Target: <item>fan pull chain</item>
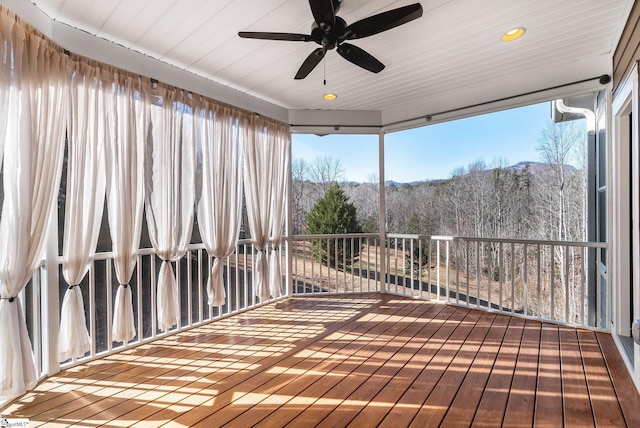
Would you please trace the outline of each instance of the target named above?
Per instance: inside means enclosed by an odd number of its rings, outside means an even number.
[[[323,83],[325,87],[326,85],[326,55],[323,59]]]

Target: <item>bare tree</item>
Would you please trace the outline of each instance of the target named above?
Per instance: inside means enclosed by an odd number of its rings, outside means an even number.
[[[294,234],[304,233],[306,226],[306,214],[308,210],[305,210],[303,203],[310,168],[308,163],[304,159],[299,158],[293,159],[291,168],[292,184],[292,193],[291,197],[292,209],[292,222]]]
[[[344,169],[342,166],[340,159],[329,156],[322,156],[314,159],[309,168],[308,176],[311,181],[320,185],[323,194],[333,183],[337,183],[344,175]]]
[[[554,238],[558,240],[564,240],[568,238],[567,224],[566,215],[567,211],[566,200],[566,184],[569,172],[569,162],[575,157],[574,153],[579,148],[579,143],[584,141],[584,130],[579,128],[573,122],[555,124],[549,121],[540,133],[537,150],[540,154],[542,158],[549,166],[552,172],[552,180],[551,185],[558,197],[558,203],[555,208],[557,217],[556,224],[557,232]]]

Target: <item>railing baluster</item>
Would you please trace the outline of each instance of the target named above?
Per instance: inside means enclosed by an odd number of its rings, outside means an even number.
[[[523,286],[523,311],[525,316],[529,315],[528,314],[528,253],[528,245],[529,244],[525,243],[523,249],[523,263],[524,267]],[[539,258],[539,251],[538,256]]]
[[[142,292],[143,283],[142,274],[142,256],[137,254],[136,261],[136,276],[137,294],[136,305],[138,314],[137,319],[137,342],[141,342],[143,338],[143,315]]]
[[[187,312],[188,326],[193,325],[192,308],[192,263],[191,265],[192,257],[192,251],[188,249],[187,254]]]
[[[359,278],[358,280],[359,284],[359,291],[361,292],[363,291],[362,270],[362,262],[363,258],[362,254],[363,248],[363,243],[362,238],[358,238],[359,246],[358,266]],[[368,249],[368,244],[367,246],[367,251]],[[368,239],[367,237],[367,241],[368,243]]]
[[[476,307],[480,308],[481,302],[481,272],[480,259],[481,245],[480,241],[476,240],[476,281],[477,293]]]
[[[569,255],[569,247],[565,245],[565,318],[564,322],[570,322],[569,307],[570,280],[569,276],[570,272]]]
[[[204,306],[203,295],[202,272],[202,250],[198,250],[197,265],[198,266],[197,273],[198,297],[197,301],[199,310],[199,322],[204,322]]]
[[[348,292],[347,291],[346,276],[346,267],[347,269],[346,260],[346,255],[347,249],[346,242],[346,238],[342,238],[342,256],[343,261],[342,265],[343,273],[343,279],[344,293]]]
[[[470,241],[467,240],[466,243],[466,257],[465,255],[466,261],[466,306],[469,307],[470,303],[470,283],[469,279],[470,273]]]
[[[95,305],[96,301],[95,290],[95,261],[93,261],[90,267],[88,277],[89,275],[89,309],[91,345],[90,356],[95,356],[97,347],[96,340],[97,340],[96,333],[96,309]]]
[[[588,252],[588,248],[584,247],[582,249],[582,260],[580,276],[580,302],[579,309],[580,307],[579,318],[580,322],[579,323],[584,325],[588,324],[588,320],[585,319],[585,310],[584,312],[585,304],[585,280],[587,269],[585,269],[586,263],[588,263],[588,257],[587,259]]]
[[[492,254],[492,248],[491,243],[486,243],[485,247],[489,249],[486,251],[487,255],[487,308],[491,310],[492,304],[492,282],[493,270],[492,261],[493,263]]]
[[[32,311],[32,320],[34,341],[33,345],[34,349],[34,355],[36,367],[36,374],[39,379],[42,373],[42,335],[41,298],[41,281],[42,269],[41,267],[37,269],[32,277],[31,285],[32,291]],[[24,301],[24,294],[21,297],[22,304],[26,305],[27,302]]]
[[[514,313],[515,311],[515,246],[513,242],[511,244],[511,312]]]
[[[503,286],[504,282],[503,267],[504,269],[503,262],[503,244],[504,243],[500,242],[498,247],[499,255],[498,267],[499,281],[499,296],[498,307],[499,311],[503,311]]]
[[[440,289],[441,285],[440,280],[440,251],[441,241],[437,240],[436,243],[437,247],[436,248],[436,260],[437,258],[436,267],[436,283],[437,301],[441,301],[441,293]]]
[[[418,273],[417,278],[418,276],[419,297],[423,299],[423,267],[422,263],[423,259],[423,240],[420,238],[418,238]]]
[[[113,299],[112,286],[112,267],[111,263],[112,259],[107,259],[105,262],[105,276],[106,286],[107,302],[106,300],[107,308],[106,333],[107,341],[107,351],[110,352],[113,347],[112,333],[111,329],[112,321],[112,303]]]
[[[459,304],[460,296],[460,265],[459,261],[460,257],[460,248],[459,241],[454,241],[455,245],[455,252],[456,278],[456,304]]]
[[[550,254],[551,261],[550,259],[551,285],[551,291],[550,295],[551,299],[551,312],[549,318],[554,319],[555,315],[555,245],[552,244]]]
[[[537,312],[538,318],[542,318],[541,301],[541,274],[542,276],[541,269],[541,246],[539,243],[537,246]]]
[[[445,255],[445,273],[446,289],[445,302],[449,302],[450,298],[450,241],[446,240],[445,243],[446,252]]]
[[[156,324],[156,279],[158,274],[155,267],[156,263],[156,257],[154,254],[151,258],[151,276],[150,289],[151,299],[150,303],[151,307],[151,337],[156,337],[157,333]]]
[[[378,254],[378,249],[380,245],[378,241],[378,239],[374,239],[374,271],[373,269],[374,275],[374,290],[377,289],[378,285],[377,276],[379,271]],[[367,285],[368,291],[371,291],[371,287],[369,281],[370,281],[368,277],[368,279],[368,283]],[[385,277],[385,273],[380,271],[380,275],[382,275],[384,279]]]
[[[181,277],[181,260],[177,260],[175,263],[176,267],[175,268],[175,273],[177,289],[177,293],[179,313],[180,314],[179,321],[176,326],[176,330],[179,331],[182,326],[183,319],[181,315],[182,309],[181,311],[182,306],[181,297],[182,284]]]

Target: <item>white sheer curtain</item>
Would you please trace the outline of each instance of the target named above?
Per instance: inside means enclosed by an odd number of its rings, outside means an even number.
[[[106,93],[107,113],[107,195],[108,215],[116,275],[119,285],[116,295],[113,317],[112,336],[113,341],[128,342],[136,336],[131,290],[129,284],[136,265],[141,231],[144,200],[144,144],[148,123],[148,112],[141,89],[139,79],[116,71]]]
[[[273,174],[272,178],[273,182],[275,196],[272,201],[273,205],[270,223],[272,246],[273,250],[270,256],[269,283],[270,294],[274,297],[280,297],[282,294],[282,283],[281,248],[287,197],[287,184],[289,175],[291,136],[289,129],[285,127],[272,124],[268,124],[269,145],[274,152],[273,158],[277,161],[272,164]]]
[[[63,276],[69,285],[63,299],[59,335],[59,361],[80,357],[90,350],[91,342],[87,331],[83,298],[79,285],[88,271],[94,256],[103,212],[105,188],[104,148],[105,130],[103,86],[100,69],[80,62],[74,62],[70,69],[69,89],[69,114],[67,132],[68,146],[67,177],[62,265]]]
[[[162,260],[157,286],[157,308],[158,326],[163,332],[180,323],[180,309],[179,292],[171,263],[180,259],[186,252],[191,235],[194,210],[195,188],[195,144],[192,108],[188,106],[188,95],[180,90],[158,87],[150,101],[151,134],[147,141],[145,156],[145,184],[146,216],[150,239],[155,251]]]
[[[198,224],[201,236],[209,255],[214,258],[212,269],[207,285],[208,299],[209,305],[219,306],[225,303],[226,295],[224,286],[222,258],[232,255],[237,245],[241,219],[242,199],[242,153],[240,145],[238,116],[231,113],[231,109],[205,102],[197,108],[198,157],[196,201],[197,205]]]
[[[274,281],[273,294],[267,282],[269,278],[268,271],[268,261],[266,251],[271,232],[277,233],[274,242],[274,248],[280,244],[282,232],[281,222],[284,214],[286,183],[286,175],[288,171],[288,154],[290,143],[290,134],[288,126],[271,122],[258,118],[247,117],[243,123],[244,167],[245,194],[247,206],[248,222],[250,227],[252,243],[257,251],[253,282],[256,295],[263,301],[268,300],[270,295],[279,296],[281,286]],[[275,269],[279,268],[279,250],[272,256],[277,258]],[[285,179],[281,180],[284,173]]]
[[[9,399],[24,393],[35,385],[37,379],[31,346],[18,294],[26,285],[42,259],[47,229],[57,198],[64,146],[64,132],[66,109],[66,57],[4,8],[0,8],[2,31],[3,61],[10,57],[13,64],[7,65],[15,74],[11,79],[10,108],[1,110],[5,115],[0,120],[4,127],[0,136],[3,146],[3,187],[4,195],[0,224],[0,343],[0,399]]]

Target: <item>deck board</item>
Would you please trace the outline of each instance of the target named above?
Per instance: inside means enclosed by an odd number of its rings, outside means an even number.
[[[281,301],[167,337],[97,360],[78,365],[51,377],[1,411],[5,416],[30,418],[31,426],[216,426],[243,427],[378,426],[387,427],[420,426],[553,426],[557,425],[574,426],[640,426],[640,398],[610,335],[487,312],[388,295],[367,294],[348,296],[327,296]]]
[[[518,352],[518,356],[503,420],[503,425],[511,427],[520,427],[533,426],[538,370],[540,339],[542,324],[536,321],[526,321],[521,343]]]
[[[537,426],[553,426],[564,419],[562,400],[562,391],[560,355],[560,348],[558,326],[550,324],[543,324],[541,332],[537,384],[535,407],[534,424]]]
[[[567,426],[578,426],[587,428],[594,425],[593,415],[586,382],[586,378],[581,353],[579,347],[577,333],[575,329],[560,327],[560,350],[562,363],[562,385],[563,389],[562,393],[564,410],[564,421]]]

